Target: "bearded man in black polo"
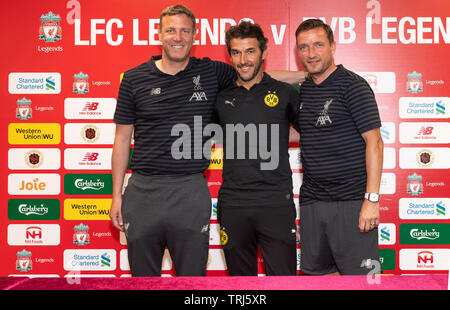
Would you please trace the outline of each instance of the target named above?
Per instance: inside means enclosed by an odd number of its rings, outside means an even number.
[[[233,276],[253,276],[258,274],[257,261],[258,245],[264,260],[266,275],[296,275],[296,228],[295,221],[296,213],[293,200],[292,177],[288,154],[290,125],[295,119],[299,104],[297,91],[290,85],[275,80],[261,69],[267,54],[267,41],[259,25],[248,22],[242,22],[232,27],[226,32],[226,43],[232,64],[237,74],[237,79],[231,86],[218,94],[216,109],[224,134],[223,184],[220,189],[218,197],[218,217],[220,224],[221,239],[229,274]]]

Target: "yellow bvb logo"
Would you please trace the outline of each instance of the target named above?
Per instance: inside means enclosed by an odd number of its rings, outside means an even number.
[[[265,96],[264,101],[266,105],[270,107],[274,107],[279,103],[279,99],[276,94],[276,92],[273,93],[273,94],[269,91],[267,95]]]
[[[227,244],[228,240],[228,236],[224,230],[220,230],[220,241],[222,246]]]

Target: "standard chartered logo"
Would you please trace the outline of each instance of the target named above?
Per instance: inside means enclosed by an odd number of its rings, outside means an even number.
[[[116,269],[116,252],[113,250],[104,249],[102,250],[64,250],[64,269],[67,270],[112,270]]]
[[[97,191],[103,189],[105,185],[106,184],[98,179],[96,181],[81,179],[76,179],[74,183],[75,187],[82,190],[86,190],[88,189]]]
[[[423,239],[434,240],[438,239],[440,235],[440,233],[434,229],[431,230],[433,231],[414,229],[413,228],[410,232],[410,236],[414,239],[421,240]]]

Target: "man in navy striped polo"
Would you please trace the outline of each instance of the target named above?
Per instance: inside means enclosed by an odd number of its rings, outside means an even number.
[[[381,273],[378,252],[379,194],[383,156],[383,142],[380,135],[381,122],[373,91],[364,79],[340,65],[335,65],[334,58],[336,47],[331,28],[319,19],[313,19],[302,22],[296,32],[297,56],[310,75],[300,87],[300,107],[297,119],[297,125],[300,130],[300,144],[303,173],[303,181],[300,191],[300,206],[301,270],[307,274],[315,275],[336,274],[368,274],[371,269]]]

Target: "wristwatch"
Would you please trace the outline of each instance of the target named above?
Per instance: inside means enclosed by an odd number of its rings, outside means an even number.
[[[365,193],[364,198],[369,200],[371,202],[379,202],[380,195],[376,193]]]

